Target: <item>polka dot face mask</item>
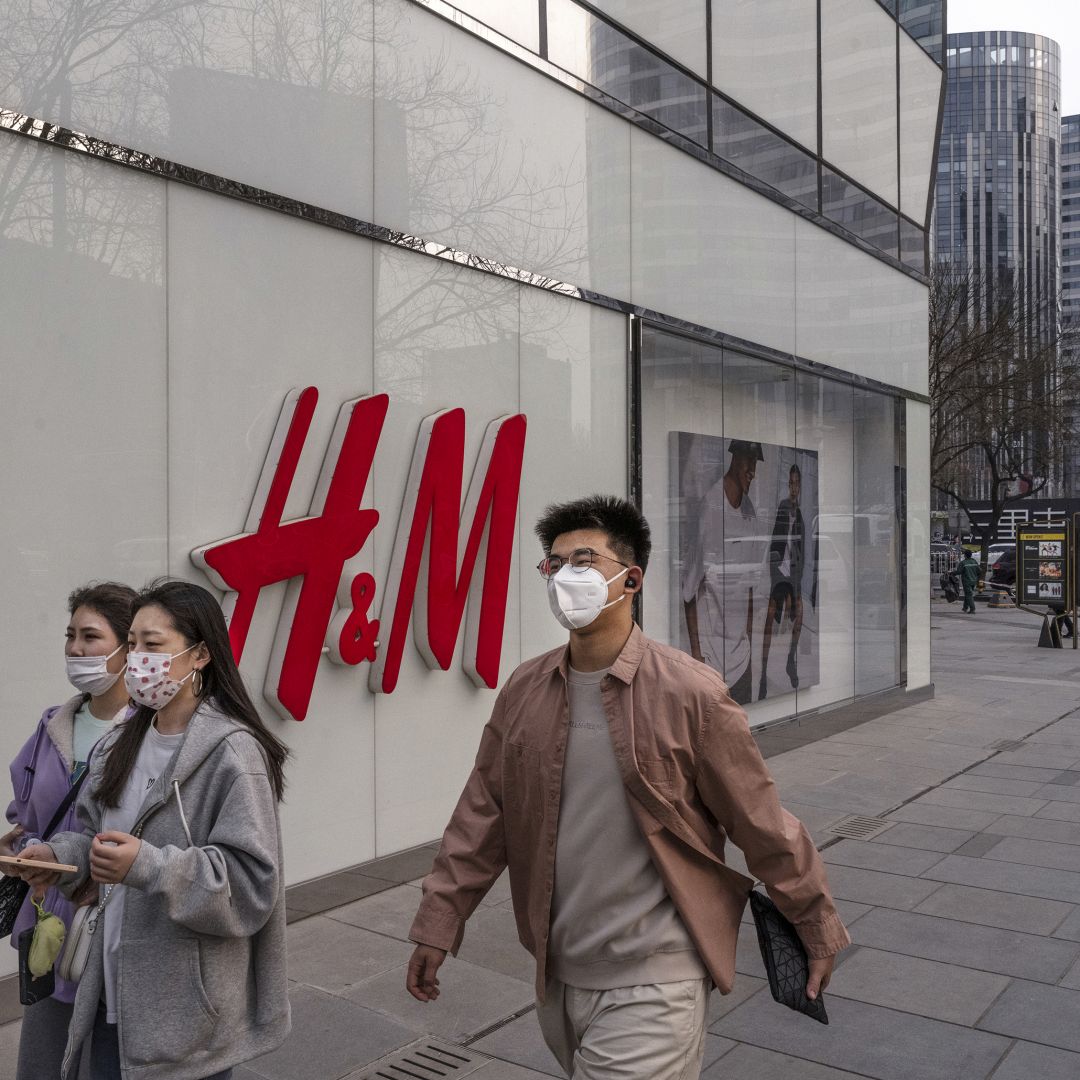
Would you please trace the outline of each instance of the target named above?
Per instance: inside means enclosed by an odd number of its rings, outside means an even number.
[[[132,700],[155,711],[160,709],[173,699],[187,680],[193,676],[195,668],[181,680],[175,680],[170,677],[169,672],[172,660],[194,649],[194,645],[174,655],[130,651],[124,675],[125,685]]]

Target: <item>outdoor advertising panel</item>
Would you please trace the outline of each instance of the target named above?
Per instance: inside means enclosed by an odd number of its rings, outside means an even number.
[[[818,454],[812,450],[673,430],[671,434],[672,490],[677,492],[681,512],[673,516],[672,552],[676,555],[673,626],[680,626],[680,646],[724,675],[733,699],[742,704],[787,694],[819,683],[819,611],[821,588],[818,531]]]
[[[1017,533],[1017,589],[1020,602],[1028,604],[1042,604],[1062,609],[1071,603],[1072,589],[1068,525],[1062,525],[1054,528],[1039,528],[1021,527]]]

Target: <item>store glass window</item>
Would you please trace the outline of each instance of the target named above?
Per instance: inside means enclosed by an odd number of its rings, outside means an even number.
[[[901,612],[899,587],[901,560],[899,442],[894,399],[729,349],[643,325],[639,344],[641,421],[640,472],[642,507],[653,528],[654,550],[645,584],[642,613],[645,632],[700,658],[721,673],[756,725],[895,685],[900,677]]]

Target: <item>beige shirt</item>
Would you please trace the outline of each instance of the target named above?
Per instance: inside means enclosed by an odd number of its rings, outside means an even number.
[[[732,989],[739,924],[753,881],[727,867],[722,857],[728,837],[742,850],[751,872],[763,880],[771,898],[795,927],[811,958],[831,957],[851,942],[829,893],[823,861],[805,827],[781,807],[774,784],[750,732],[744,711],[731,700],[720,674],[682,652],[648,639],[635,626],[601,688],[601,698],[619,774],[637,825],[666,888],[714,982],[724,994]],[[414,941],[456,953],[463,937],[466,920],[504,869],[508,867],[519,940],[536,957],[538,998],[544,999],[563,774],[568,740],[567,647],[521,664],[503,686],[482,737],[474,768],[445,832],[409,935]]]

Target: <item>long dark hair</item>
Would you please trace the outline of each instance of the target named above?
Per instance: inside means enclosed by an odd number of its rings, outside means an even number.
[[[187,581],[168,580],[154,583],[140,593],[132,604],[132,616],[143,607],[154,605],[164,609],[188,645],[205,644],[211,660],[202,670],[201,699],[210,699],[221,712],[247,727],[265,752],[270,781],[277,799],[281,800],[284,789],[284,764],[288,755],[286,746],[267,729],[251,701],[234,660],[222,611],[217,601],[206,589]],[[105,806],[116,807],[145,736],[156,714],[154,710],[140,705],[121,726],[120,732],[107,757],[101,781],[94,794]]]

